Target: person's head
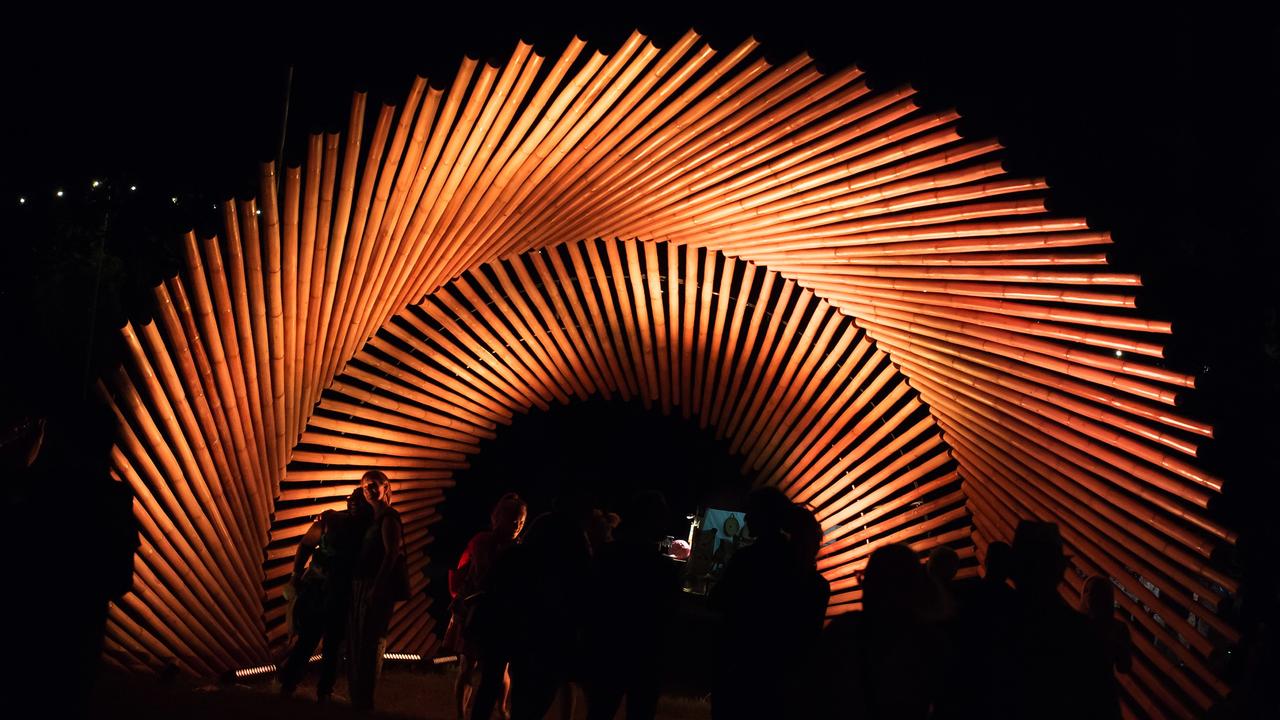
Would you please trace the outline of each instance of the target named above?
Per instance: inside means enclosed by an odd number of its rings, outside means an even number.
[[[869,558],[863,577],[863,608],[871,616],[917,619],[931,600],[931,584],[914,550],[902,544],[889,544],[876,549]]]
[[[517,493],[507,493],[502,496],[495,505],[490,516],[490,526],[494,533],[508,540],[513,539],[518,536],[523,528],[527,518],[527,505]]]
[[[955,550],[947,546],[939,546],[931,552],[927,561],[927,572],[935,580],[945,586],[953,580],[959,569],[960,563],[959,557]]]
[[[370,470],[362,476],[360,486],[369,505],[374,508],[391,505],[392,486],[389,479],[383,472],[376,470]]]
[[[1100,576],[1091,576],[1085,581],[1081,594],[1081,611],[1088,616],[1096,620],[1113,617],[1115,602],[1114,589],[1111,581],[1108,577]]]
[[[1023,520],[1018,523],[1011,548],[1012,560],[1012,578],[1018,591],[1035,595],[1047,595],[1054,594],[1066,568],[1066,562],[1058,527],[1055,523],[1030,520]]]
[[[787,517],[791,510],[792,503],[782,491],[773,486],[764,486],[753,491],[748,498],[745,519],[752,536],[756,538],[763,538],[781,533],[785,525]]]
[[[823,529],[812,510],[802,505],[793,504],[788,512],[785,529],[798,556],[801,563],[807,567],[814,567],[822,541]]]
[[[367,519],[372,513],[372,509],[365,496],[364,488],[361,486],[356,486],[347,498],[347,510],[353,518],[360,519]]]
[[[988,544],[984,561],[984,579],[1002,584],[1010,578],[1012,558],[1012,550],[1010,545],[1002,541],[994,541]]]

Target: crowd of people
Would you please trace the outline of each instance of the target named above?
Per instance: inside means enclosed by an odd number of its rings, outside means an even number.
[[[710,709],[715,720],[746,718],[810,718],[1119,717],[1115,672],[1129,670],[1129,639],[1124,625],[1114,618],[1113,586],[1107,578],[1087,579],[1078,611],[1058,593],[1067,565],[1055,524],[1029,521],[1019,524],[1012,546],[998,541],[987,546],[982,576],[956,580],[962,560],[949,546],[936,547],[925,562],[907,545],[885,544],[871,553],[860,575],[861,611],[826,618],[831,586],[816,568],[823,532],[813,513],[771,487],[751,493],[744,516],[753,541],[735,553],[707,600],[717,619]],[[671,519],[663,495],[649,490],[636,495],[615,515],[568,497],[528,522],[528,505],[514,492],[500,497],[490,514],[490,528],[472,537],[448,578],[453,601],[443,647],[461,658],[455,696],[457,717],[475,720],[544,718],[559,699],[562,717],[572,717],[580,695],[590,720],[611,720],[624,705],[629,720],[656,716],[667,636],[682,592],[680,568],[660,550]],[[302,539],[292,580],[295,644],[279,675],[284,693],[294,692],[317,642],[325,640],[318,695],[331,694],[345,633],[353,705],[371,709],[383,638],[403,566],[399,526],[384,475],[371,471],[348,501],[348,510],[323,514]]]

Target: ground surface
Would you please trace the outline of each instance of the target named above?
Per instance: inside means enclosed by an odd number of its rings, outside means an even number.
[[[335,693],[340,698],[327,705],[318,705],[314,700],[314,684],[305,684],[293,699],[279,697],[277,687],[268,678],[233,685],[199,684],[177,680],[165,684],[152,677],[129,676],[105,672],[95,690],[91,718],[104,718],[204,720],[213,718],[291,720],[363,717],[347,705],[345,684],[341,679]],[[455,717],[452,708],[453,668],[436,671],[422,671],[393,666],[384,671],[377,698],[379,709],[374,717],[397,718],[427,718],[433,720],[451,720]],[[701,699],[664,695],[659,706],[659,718],[674,720],[699,720],[710,717],[709,705]],[[585,718],[585,706],[579,699],[573,719]],[[557,707],[547,717],[561,718]]]

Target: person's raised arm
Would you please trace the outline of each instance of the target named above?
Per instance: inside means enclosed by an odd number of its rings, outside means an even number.
[[[314,553],[316,547],[319,543],[323,532],[323,517],[314,521],[300,540],[295,553],[292,572],[286,588],[290,594],[296,593],[296,586],[301,577],[309,559]]]

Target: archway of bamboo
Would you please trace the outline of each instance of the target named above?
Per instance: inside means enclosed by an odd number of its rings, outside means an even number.
[[[1161,366],[1161,339],[1172,327],[1133,313],[1136,276],[1105,271],[1108,233],[1045,211],[1043,180],[1006,177],[994,141],[962,138],[953,112],[922,113],[908,88],[872,92],[856,67],[823,76],[805,56],[771,67],[749,42],[720,54],[690,33],[665,50],[634,34],[614,54],[587,53],[577,39],[549,65],[522,43],[502,68],[466,61],[444,91],[415,82],[401,111],[384,105],[367,128],[365,97],[355,96],[348,133],[312,137],[304,169],[263,170],[260,200],[224,204],[224,236],[185,239],[185,271],[156,288],[156,321],[123,329],[130,360],[100,386],[120,422],[113,471],[133,487],[143,535],[132,592],[111,608],[106,644],[113,663],[154,668],[171,661],[197,675],[266,660],[278,612],[273,590],[290,534],[368,460],[418,459],[391,469],[412,489],[422,539],[448,468],[509,413],[594,392],[618,392],[720,423],[729,402],[718,384],[726,372],[761,373],[761,411],[723,426],[766,471],[790,417],[837,428],[838,438],[801,434],[815,443],[859,444],[802,482],[785,472],[761,476],[822,508],[855,497],[823,518],[858,539],[826,553],[823,568],[837,586],[836,613],[857,601],[847,570],[868,547],[901,531],[918,539],[938,517],[957,511],[940,462],[954,461],[977,554],[1025,516],[1057,520],[1073,558],[1065,593],[1092,573],[1112,576],[1138,651],[1133,673],[1121,677],[1126,709],[1136,714],[1199,714],[1226,694],[1209,656],[1239,636],[1217,613],[1238,588],[1209,558],[1236,536],[1204,511],[1222,483],[1194,466],[1198,446],[1213,430],[1174,409],[1195,378]],[[776,331],[809,338],[783,364],[753,364],[728,342],[737,315],[768,304],[749,300],[768,279],[814,306]],[[927,411],[891,422],[894,441],[866,447],[833,410],[845,389],[887,411],[919,402]],[[829,470],[869,461],[919,426],[919,434],[876,460],[903,464],[882,479],[886,488],[911,475],[948,501],[923,511],[860,484],[870,476]],[[400,611],[397,640],[429,649],[432,631],[423,600]],[[854,374],[883,353],[881,393],[831,380],[838,371]],[[869,359],[816,371],[845,339]],[[384,452],[393,425],[419,445],[418,455]],[[617,319],[592,315],[584,281],[616,306]],[[840,512],[853,507],[873,517],[863,529]],[[515,313],[495,321],[490,303],[511,303]],[[947,453],[912,451],[939,438]],[[804,388],[793,406],[784,388]]]

